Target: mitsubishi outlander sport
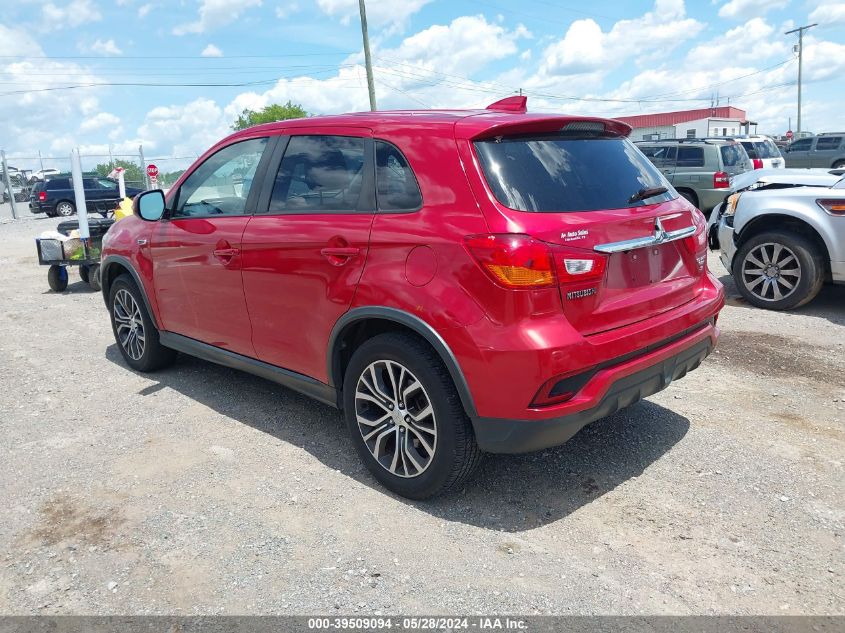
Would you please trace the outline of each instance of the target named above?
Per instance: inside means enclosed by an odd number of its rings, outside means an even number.
[[[372,474],[388,488],[409,498],[429,498],[456,486],[470,475],[483,453],[524,453],[562,444],[585,425],[659,391],[697,367],[717,343],[717,316],[724,302],[722,286],[706,269],[705,219],[628,140],[630,126],[610,119],[526,113],[524,97],[509,97],[480,111],[372,112],[283,121],[238,131],[208,150],[168,192],[148,191],[135,198],[135,215],[114,224],[103,240],[102,288],[118,346],[128,366],[141,372],[164,368],[181,352],[253,373],[342,409],[353,445]]]

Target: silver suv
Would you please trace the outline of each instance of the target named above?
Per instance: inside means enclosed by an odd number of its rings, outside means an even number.
[[[814,298],[826,281],[845,285],[845,170],[795,169],[768,169],[754,171],[736,178],[734,183],[738,190],[715,209],[710,220],[708,231],[710,249],[720,251],[720,260],[734,278],[738,291],[753,305],[769,309],[784,310],[799,307]]]
[[[845,168],[845,132],[825,133],[812,137],[795,140],[783,150],[787,168],[819,168],[834,169]]]
[[[706,215],[732,192],[731,178],[752,169],[752,164],[743,146],[733,139],[714,138],[696,139],[673,139],[637,142],[637,146],[655,166],[661,170],[679,194],[688,200]]]

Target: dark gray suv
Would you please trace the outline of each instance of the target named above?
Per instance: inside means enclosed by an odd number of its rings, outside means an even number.
[[[813,137],[798,139],[782,150],[786,161],[786,168],[845,168],[845,132],[838,133],[824,133]]]

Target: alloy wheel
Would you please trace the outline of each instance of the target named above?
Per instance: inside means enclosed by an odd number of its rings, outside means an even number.
[[[748,291],[761,300],[771,302],[783,300],[794,292],[801,278],[801,268],[800,263],[793,251],[782,244],[771,242],[767,242],[759,245],[749,251],[742,263],[742,282]]]
[[[145,336],[143,319],[138,305],[130,293],[124,289],[119,289],[115,296],[113,307],[113,314],[118,340],[126,353],[135,361],[140,360],[145,350]]]
[[[420,381],[403,364],[390,360],[378,360],[367,366],[358,379],[355,395],[355,414],[359,430],[367,448],[378,463],[391,474],[405,478],[412,478],[420,475],[430,466],[437,448],[437,424],[430,398]]]
[[[66,203],[60,203],[57,208],[57,213],[62,216],[65,217],[72,215],[73,211],[73,208],[71,204],[64,202]]]

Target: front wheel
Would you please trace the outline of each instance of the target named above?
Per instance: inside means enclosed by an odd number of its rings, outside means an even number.
[[[170,365],[176,359],[176,352],[161,345],[158,333],[147,310],[140,291],[130,276],[123,274],[112,283],[109,294],[109,308],[115,340],[124,359],[131,368],[143,372],[153,371]]]
[[[369,470],[386,488],[408,498],[423,499],[438,495],[458,486],[475,470],[482,457],[472,427],[448,372],[435,352],[419,338],[407,334],[389,333],[377,336],[363,343],[353,354],[346,372],[343,389],[344,411],[348,430],[359,455]]]
[[[55,292],[62,292],[68,287],[68,273],[66,267],[54,264],[49,267],[48,272],[48,283],[51,289]]]
[[[738,290],[752,304],[758,307],[776,310],[789,310],[805,304],[814,298],[821,289],[824,278],[824,262],[818,248],[812,241],[801,235],[777,231],[765,233],[752,237],[741,246],[735,258],[733,274]]]

